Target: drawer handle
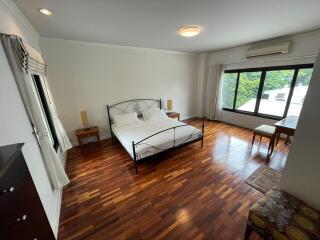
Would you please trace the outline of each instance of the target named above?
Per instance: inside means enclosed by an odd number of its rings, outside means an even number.
[[[27,217],[27,215],[23,215],[21,218],[17,218],[16,222],[17,220],[17,222],[21,221],[25,221]]]
[[[8,189],[5,189],[1,192],[5,193],[10,192],[12,192],[16,189],[14,187],[10,187],[8,191]]]

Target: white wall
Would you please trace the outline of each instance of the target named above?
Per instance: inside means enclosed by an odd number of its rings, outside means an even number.
[[[43,205],[54,232],[57,234],[60,209],[61,197],[61,191],[52,191],[48,177],[46,173],[41,154],[36,140],[32,134],[32,128],[27,116],[23,103],[21,99],[2,45],[0,43],[0,110],[1,114],[0,119],[0,146],[21,142],[25,143],[23,151],[27,164]],[[24,40],[28,41],[34,48],[39,49],[39,42],[38,44],[39,35],[16,7],[14,4],[7,0],[0,0],[0,32],[14,34],[21,36]]]
[[[276,55],[260,57],[248,59],[245,58],[245,51],[251,46],[249,45],[224,50],[211,52],[209,55],[209,67],[215,64],[221,64],[226,65],[227,69],[232,69],[256,67],[288,65],[293,64],[314,63],[316,57],[303,57],[305,56],[316,55],[320,47],[320,31],[316,31],[308,33],[282,38],[281,40],[288,40],[292,42],[292,46],[289,54]],[[232,112],[222,111],[222,121],[252,129],[261,124],[272,124],[276,121],[259,117],[255,117]],[[207,84],[206,91],[202,92],[205,97],[204,108],[207,114],[209,110],[209,102],[210,96],[213,92],[210,79],[211,77],[210,69],[205,84]],[[278,60],[276,59],[285,59],[283,60]]]
[[[320,113],[319,109],[320,95],[320,56],[319,54],[310,83],[304,106],[301,113],[293,143],[290,150],[284,170],[281,184],[281,188],[308,203],[312,206],[320,210],[320,163],[319,159],[320,133]]]
[[[80,110],[87,110],[90,124],[99,126],[103,138],[110,137],[109,132],[105,105],[133,98],[160,98],[164,100],[172,97],[174,110],[180,112],[183,119],[195,116],[195,100],[197,84],[198,55],[193,54],[138,48],[116,46],[57,39],[41,38],[40,43],[49,66],[48,71],[48,76],[53,95],[56,101],[59,116],[70,138],[75,144],[74,130],[81,127]]]

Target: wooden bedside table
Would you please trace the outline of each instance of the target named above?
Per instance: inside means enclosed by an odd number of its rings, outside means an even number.
[[[168,117],[175,119],[177,118],[179,122],[180,120],[180,113],[174,112],[170,112],[166,113]]]
[[[94,126],[87,129],[84,128],[78,129],[75,131],[75,134],[77,138],[79,145],[83,144],[82,143],[81,140],[86,138],[94,136],[96,137],[98,142],[100,141],[99,130],[100,129],[96,126]]]

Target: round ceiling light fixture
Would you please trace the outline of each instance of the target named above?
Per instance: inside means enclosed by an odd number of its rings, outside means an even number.
[[[38,10],[40,11],[40,12],[45,15],[50,16],[53,14],[53,11],[52,11],[48,9],[42,8]]]
[[[184,37],[193,37],[199,34],[201,31],[202,30],[201,27],[197,26],[185,26],[179,29],[179,31],[180,35]]]

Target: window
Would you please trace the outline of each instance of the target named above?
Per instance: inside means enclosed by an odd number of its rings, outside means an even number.
[[[233,108],[235,94],[237,79],[238,74],[236,73],[226,73],[224,76],[224,78],[222,90],[222,106],[225,108]]]
[[[256,72],[244,72],[240,73],[239,77],[239,81],[236,100],[236,104],[235,109],[243,111],[252,112],[254,112],[257,99],[257,97],[261,75],[262,71],[258,71]]]
[[[35,89],[37,93],[38,99],[41,106],[46,125],[49,132],[50,138],[53,145],[56,150],[58,149],[58,141],[57,137],[52,120],[50,113],[47,97],[46,90],[43,85],[41,79],[38,75],[32,75],[35,88]]]
[[[267,71],[266,74],[264,83],[263,90],[260,102],[258,113],[275,116],[282,117],[284,114],[285,108],[287,103],[291,85],[293,78],[294,70],[276,70],[274,71]]]
[[[298,73],[297,79],[295,85],[288,112],[288,115],[292,115],[299,116],[301,111],[308,88],[312,73],[312,69],[300,69]]]
[[[285,117],[288,115],[299,115],[301,110],[304,99],[306,94],[313,69],[313,64],[307,64],[303,65],[298,65],[275,67],[271,67],[251,69],[226,70],[224,75],[222,93],[222,106],[224,110],[232,111],[242,113],[269,118],[278,119]]]

